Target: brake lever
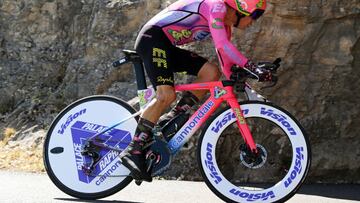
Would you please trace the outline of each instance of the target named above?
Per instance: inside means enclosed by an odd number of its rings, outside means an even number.
[[[276,61],[273,62],[273,65],[275,65],[275,69],[274,67],[275,73],[280,66],[280,62],[282,61],[281,58],[278,58],[274,60]]]
[[[276,65],[280,66],[280,62],[283,60],[280,58],[276,58],[278,59],[274,59],[276,60],[272,63],[275,65]]]

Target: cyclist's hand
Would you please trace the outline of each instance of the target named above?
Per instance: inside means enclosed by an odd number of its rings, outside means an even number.
[[[277,72],[276,71],[279,66],[278,64],[275,64],[271,62],[258,62],[257,66],[262,69],[265,69],[271,71],[273,74]]]
[[[254,64],[253,62],[249,60],[245,65],[244,68],[246,70],[253,76],[254,76],[254,79],[256,79],[260,82],[270,81],[274,81],[277,79],[276,76],[273,75],[271,70],[268,65],[264,64],[264,62],[260,63],[259,64],[259,65]]]

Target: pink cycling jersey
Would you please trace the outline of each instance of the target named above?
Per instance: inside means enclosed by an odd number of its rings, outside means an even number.
[[[220,61],[222,66],[222,69],[226,77],[229,78],[231,74],[230,69],[232,65],[236,64],[242,67],[245,65],[248,60],[231,42],[231,27],[224,24],[224,20],[227,8],[223,0],[179,0],[169,6],[150,20],[145,26],[156,26],[161,27],[165,34],[174,45],[181,45],[196,41],[205,39],[211,35]]]

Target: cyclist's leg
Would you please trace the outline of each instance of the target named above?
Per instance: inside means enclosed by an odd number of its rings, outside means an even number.
[[[221,73],[218,67],[210,62],[206,59],[193,52],[175,47],[172,51],[171,59],[171,63],[173,63],[174,68],[174,72],[186,72],[187,74],[197,76],[197,79],[192,82],[194,83],[205,82],[216,81],[220,79]],[[208,90],[198,90],[190,92],[200,99],[205,95]]]
[[[176,98],[175,89],[174,91],[173,71],[169,65],[168,67],[168,48],[172,46],[170,42],[160,28],[151,28],[141,31],[136,43],[136,50],[143,60],[147,74],[154,87],[157,89],[157,96],[147,108],[143,112],[140,119],[133,139],[129,146],[121,155],[122,163],[130,170],[133,177],[138,180],[142,180],[151,181],[151,176],[146,170],[145,158],[146,150],[149,145],[148,143],[152,140],[152,129],[162,113]]]
[[[206,62],[201,68],[198,73],[197,75],[197,79],[192,82],[195,83],[199,83],[204,82],[217,81],[220,79],[221,75],[221,73],[219,69],[216,65],[209,62]],[[207,93],[207,90],[196,90],[194,91],[191,92],[200,99]]]
[[[152,130],[154,125],[162,114],[165,109],[169,107],[172,102],[176,99],[176,95],[175,91],[173,87],[168,85],[157,86],[157,96],[146,108],[142,114],[137,127],[134,138],[127,149],[122,153],[121,158],[124,165],[131,170],[133,178],[138,180],[142,180],[151,181],[152,179],[149,173],[146,171],[145,156],[148,143],[152,138]]]
[[[174,102],[176,98],[176,95],[174,87],[174,66],[171,60],[173,60],[172,51],[174,47],[163,32],[161,28],[154,27],[149,29],[149,32],[145,32],[144,36],[137,46],[136,50],[143,60],[147,74],[152,84],[156,90],[156,97],[148,106],[144,111],[141,117],[146,119],[154,123],[156,123],[161,115],[163,114],[164,110],[170,106],[172,102]]]
[[[156,97],[148,106],[144,111],[141,116],[141,117],[146,119],[154,123],[156,123],[165,110],[166,109],[170,106],[172,102],[174,102],[176,98],[176,94],[173,86],[167,85],[159,85],[161,86],[157,86]]]

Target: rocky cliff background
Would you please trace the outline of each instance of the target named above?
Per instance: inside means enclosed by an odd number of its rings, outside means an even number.
[[[42,143],[47,129],[58,112],[72,101],[85,96],[96,94],[109,94],[128,100],[135,97],[136,88],[134,76],[130,65],[119,70],[112,68],[110,62],[120,57],[122,48],[132,49],[137,33],[142,25],[154,15],[173,1],[157,0],[22,0],[15,1],[0,0],[0,141],[0,168],[36,171],[43,170],[41,158]],[[277,57],[283,57],[283,67],[279,72],[280,81],[277,86],[260,92],[275,103],[285,108],[296,116],[309,134],[313,152],[313,162],[308,180],[312,182],[341,182],[360,183],[360,37],[360,0],[269,0],[267,13],[247,31],[234,31],[234,41],[242,52],[254,60],[272,60]],[[201,176],[193,170],[197,166],[194,148],[186,152],[182,152],[165,176],[171,178],[199,180]],[[212,44],[208,41],[200,45],[196,43],[187,47],[217,62]]]

